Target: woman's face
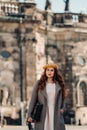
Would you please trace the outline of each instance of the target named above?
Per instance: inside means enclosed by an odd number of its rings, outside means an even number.
[[[54,74],[54,68],[47,68],[46,71],[46,76],[49,78],[53,78]]]

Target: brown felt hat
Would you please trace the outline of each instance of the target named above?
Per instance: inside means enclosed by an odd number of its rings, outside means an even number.
[[[58,69],[56,68],[58,68],[56,64],[52,63],[48,64],[47,64],[43,66],[43,69],[52,68]]]

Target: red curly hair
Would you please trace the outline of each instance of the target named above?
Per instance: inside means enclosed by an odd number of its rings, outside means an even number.
[[[54,68],[54,73],[53,82],[57,82],[57,80],[62,89],[63,98],[65,98],[67,95],[66,87],[65,84],[64,79],[60,71],[56,68]],[[39,85],[39,89],[43,90],[46,85],[47,78],[46,73],[46,69],[44,69],[44,71],[40,78]]]

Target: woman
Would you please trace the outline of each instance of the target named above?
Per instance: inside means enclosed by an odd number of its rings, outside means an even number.
[[[38,98],[39,102],[43,104],[43,108],[40,122],[36,122],[35,125],[35,130],[65,130],[64,120],[63,118],[64,104],[64,100],[66,96],[66,89],[64,81],[62,76],[57,67],[57,65],[53,64],[48,64],[43,67],[44,71],[42,75],[41,76],[40,80],[36,82],[36,83],[33,90],[31,99],[28,112],[28,117],[27,121],[31,122],[34,120],[31,117],[31,113],[35,104],[37,97],[38,94]]]

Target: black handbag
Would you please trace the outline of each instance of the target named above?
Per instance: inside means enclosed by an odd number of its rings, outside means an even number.
[[[39,122],[41,118],[42,111],[43,107],[43,103],[42,105],[39,101],[37,101],[34,107],[32,113],[31,111],[31,116],[33,120],[33,122]]]
[[[29,122],[27,122],[28,128],[29,130],[33,130],[32,124]]]

